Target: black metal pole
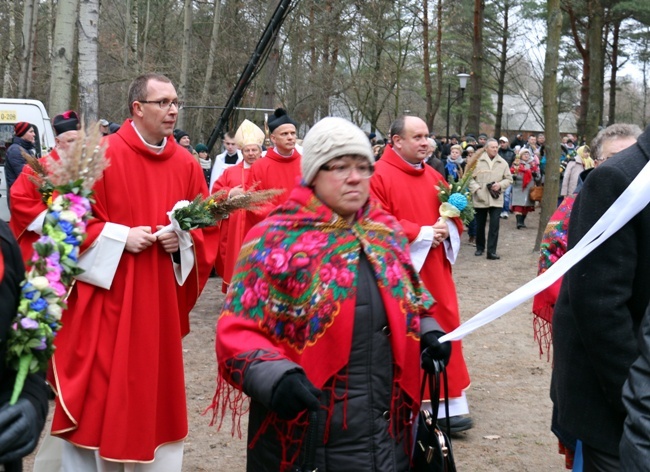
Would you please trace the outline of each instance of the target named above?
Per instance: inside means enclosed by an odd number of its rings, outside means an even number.
[[[262,59],[267,56],[288,13],[291,2],[300,0],[280,0],[257,45],[254,52],[245,67],[240,77],[234,90],[233,90],[221,115],[207,142],[208,151],[209,153],[219,138],[221,138],[222,132],[232,113],[239,103]]]

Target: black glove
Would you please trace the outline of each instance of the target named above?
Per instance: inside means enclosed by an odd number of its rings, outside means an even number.
[[[500,189],[496,191],[492,189],[492,185],[493,186],[495,182],[491,182],[486,185],[488,191],[492,197],[492,198],[497,199],[499,198],[501,193],[501,189]]]
[[[421,336],[421,366],[427,373],[435,373],[436,369],[435,368],[434,360],[443,361],[444,365],[448,364],[452,348],[451,342],[440,343],[438,339],[444,335],[445,333],[441,331],[430,331]]]
[[[7,463],[17,460],[31,453],[35,448],[39,438],[40,434],[36,409],[30,401],[25,399],[19,399],[14,406],[7,404],[0,408],[0,464]]]
[[[320,405],[319,399],[321,392],[310,382],[302,371],[295,371],[284,375],[277,384],[272,395],[270,407],[272,411],[276,412],[280,418],[287,420],[294,419],[298,414],[307,409],[311,411],[315,411],[319,409]]]

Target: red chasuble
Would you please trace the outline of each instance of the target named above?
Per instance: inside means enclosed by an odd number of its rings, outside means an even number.
[[[115,461],[153,461],[156,448],[167,443],[183,440],[188,431],[181,338],[189,331],[188,315],[207,279],[216,254],[216,230],[192,230],[196,264],[182,287],[177,285],[170,256],[157,242],[139,254],[123,251],[110,291],[77,281],[68,302],[69,306],[62,319],[63,327],[56,339],[56,350],[52,363],[57,400],[52,426],[52,433],[79,446],[98,450],[102,458]],[[202,170],[196,160],[172,139],[168,139],[162,154],[156,154],[144,144],[133,128],[131,120],[127,120],[116,134],[110,135],[107,154],[110,164],[95,187],[93,217],[88,226],[88,237],[82,247],[82,252],[95,242],[107,222],[133,227],[164,225],[168,223],[167,213],[178,200],[191,200],[199,194],[207,195],[207,188]]]
[[[11,219],[9,225],[19,244],[23,259],[26,265],[31,258],[33,253],[33,243],[37,241],[40,236],[38,233],[26,229],[42,211],[47,210],[47,206],[43,203],[41,194],[36,185],[30,178],[35,175],[33,170],[27,164],[12,186],[10,195],[11,203]],[[60,158],[54,148],[49,155],[56,161]],[[40,161],[45,164],[45,157]]]
[[[391,146],[387,145],[381,159],[377,162],[375,172],[371,180],[371,194],[376,197],[387,211],[395,216],[404,229],[410,243],[416,239],[422,226],[432,226],[438,219],[440,202],[437,195],[437,185],[445,179],[430,166],[424,165],[422,169],[415,169],[394,152]],[[446,256],[443,243],[436,248],[429,251],[419,276],[436,301],[434,308],[434,317],[445,331],[449,332],[460,325],[458,301],[450,263]],[[449,397],[460,397],[463,390],[469,386],[470,382],[468,371],[462,353],[461,341],[454,341],[451,359],[447,368],[449,381]],[[458,217],[455,221],[460,234],[464,228],[461,221]]]
[[[234,267],[246,232],[246,210],[239,210],[232,213],[228,218],[221,221],[220,232],[220,239],[218,260],[222,261],[222,270],[221,274],[223,279],[222,292],[226,293],[231,280]],[[233,188],[241,184],[244,190],[248,189],[247,182],[251,168],[244,168],[244,162],[242,161],[237,165],[227,168],[215,183],[212,189],[212,193],[222,190],[228,192]]]
[[[301,156],[298,151],[294,149],[291,157],[284,157],[278,154],[274,148],[269,148],[265,156],[257,160],[251,167],[249,177],[249,186],[256,185],[255,190],[280,189],[285,189],[284,193],[277,196],[267,212],[263,213],[255,212],[247,212],[247,225],[245,229],[245,234],[253,226],[264,219],[276,206],[280,205],[288,200],[291,190],[298,184],[301,176]]]

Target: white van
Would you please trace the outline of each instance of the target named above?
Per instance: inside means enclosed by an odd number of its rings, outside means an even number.
[[[36,150],[39,157],[53,148],[55,144],[54,134],[47,111],[42,103],[38,100],[22,99],[0,98],[0,218],[9,221],[9,214],[6,196],[6,181],[4,173],[4,159],[6,150],[11,144],[14,133],[14,124],[18,122],[27,122],[35,126],[36,136]]]

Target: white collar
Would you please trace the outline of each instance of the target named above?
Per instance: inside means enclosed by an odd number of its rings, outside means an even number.
[[[161,154],[164,150],[167,141],[167,137],[164,137],[161,145],[160,146],[154,145],[151,144],[146,141],[140,133],[137,128],[134,121],[132,121],[131,124],[133,127],[136,133],[143,143],[154,152],[157,154]]]

